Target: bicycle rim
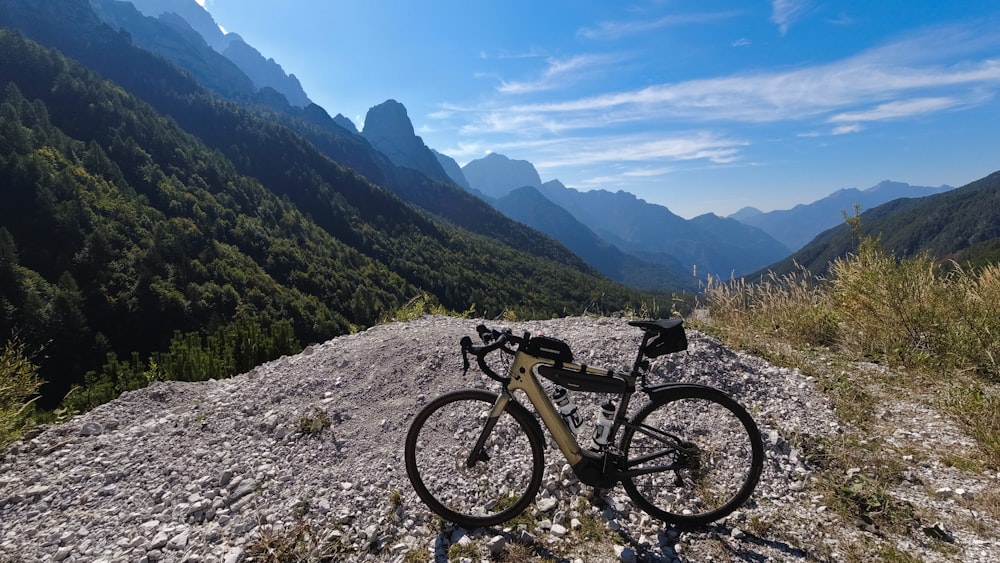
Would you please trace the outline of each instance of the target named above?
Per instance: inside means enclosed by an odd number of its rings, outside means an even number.
[[[624,479],[623,484],[632,500],[648,513],[665,521],[680,525],[701,525],[723,518],[745,502],[757,484],[763,465],[763,447],[759,431],[749,414],[737,403],[720,391],[701,387],[678,387],[642,409],[626,428],[622,441],[622,449],[626,456],[627,470],[647,470],[651,472]]]
[[[518,515],[532,502],[540,486],[544,467],[542,436],[528,411],[516,403],[510,402],[487,440],[482,456],[471,468],[466,464],[471,452],[484,427],[497,395],[486,391],[466,390],[443,395],[426,406],[415,418],[406,438],[405,455],[408,476],[416,492],[429,508],[443,518],[468,528],[497,525]]]

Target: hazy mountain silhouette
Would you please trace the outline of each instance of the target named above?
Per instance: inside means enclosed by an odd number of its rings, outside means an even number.
[[[529,161],[511,159],[496,153],[467,163],[462,170],[472,188],[497,198],[523,186],[535,187],[550,201],[563,208],[599,237],[623,252],[640,258],[644,261],[663,265],[673,270],[726,276],[752,271],[787,256],[791,251],[759,229],[709,214],[689,221],[672,213],[666,207],[648,203],[626,192],[613,193],[605,190],[583,192],[568,188],[556,180],[543,183],[533,165]],[[505,212],[512,217],[525,216],[537,221],[529,224],[546,232],[542,217],[515,212],[509,202]],[[555,235],[566,245],[572,247],[568,234]],[[688,274],[682,279],[692,279]]]
[[[563,243],[571,250],[599,271],[614,280],[640,289],[653,290],[683,289],[693,291],[697,289],[697,280],[678,263],[670,265],[647,262],[626,253],[601,238],[567,211],[545,197],[535,187],[525,186],[517,189],[494,201],[495,206],[507,216],[533,227]]]
[[[516,188],[527,186],[541,188],[542,182],[532,163],[525,160],[514,160],[497,153],[492,153],[482,158],[471,161],[462,167],[462,171],[470,186],[489,197],[496,198],[502,197]]]
[[[959,188],[919,198],[898,198],[861,213],[861,233],[880,238],[885,249],[899,257],[908,257],[924,251],[937,260],[953,260],[963,263],[983,264],[1000,261],[1000,171]],[[757,273],[761,274],[769,270],[782,274],[790,272],[798,264],[817,274],[824,273],[830,261],[855,250],[856,238],[847,224],[842,221],[838,226],[824,231],[791,256]]]
[[[308,106],[311,102],[296,77],[285,73],[281,66],[271,58],[267,58],[256,49],[248,44],[236,33],[224,33],[209,12],[193,0],[130,0],[136,10],[146,16],[175,28],[181,28],[180,21],[200,36],[209,47],[236,65],[251,81],[257,90],[270,88],[279,93],[293,106],[302,107]],[[140,46],[175,61],[184,68],[191,68],[181,59],[184,50],[175,44],[167,45],[159,44],[155,39],[157,34],[148,23],[137,21],[133,18],[108,20],[105,16],[109,14],[122,14],[128,2],[113,0],[90,0],[92,5],[108,23],[126,29]],[[201,83],[210,84],[203,76],[198,76]]]
[[[859,190],[855,188],[842,189],[812,203],[797,205],[791,209],[763,212],[751,207],[744,208],[728,217],[762,230],[793,250],[800,249],[822,231],[844,222],[842,211],[853,214],[854,205],[858,203],[863,211],[901,197],[916,198],[940,193],[953,189],[949,186],[932,187],[916,186],[887,180],[865,190]]]

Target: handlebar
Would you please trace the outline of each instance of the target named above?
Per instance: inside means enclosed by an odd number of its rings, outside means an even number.
[[[498,374],[486,364],[485,357],[491,353],[499,349],[508,354],[513,355],[517,352],[506,345],[510,343],[519,346],[529,338],[527,334],[523,337],[514,336],[509,329],[500,330],[490,329],[481,323],[476,329],[485,346],[475,346],[470,336],[463,337],[460,342],[463,358],[463,373],[467,372],[470,366],[468,355],[470,353],[475,356],[478,365],[481,371],[491,378],[502,383],[506,383],[508,378]]]

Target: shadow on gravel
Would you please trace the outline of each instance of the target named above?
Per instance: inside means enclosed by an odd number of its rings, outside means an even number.
[[[784,542],[760,537],[747,532],[719,525],[712,525],[694,529],[666,527],[656,532],[655,538],[647,536],[636,537],[623,527],[609,534],[618,547],[601,560],[643,563],[694,563],[708,559],[739,562],[750,562],[811,560],[807,552]],[[533,534],[521,529],[507,530],[496,528],[484,528],[470,531],[450,526],[441,531],[435,539],[435,562],[445,563],[454,560],[449,555],[460,557],[466,555],[460,547],[452,551],[455,544],[463,541],[461,537],[477,538],[475,543],[482,545],[484,541],[490,561],[540,561],[558,563],[570,563],[575,560],[589,561],[587,556],[581,557],[571,535],[556,544],[548,545]],[[605,513],[601,518],[609,525],[612,520]]]
[[[619,530],[618,535],[633,551],[637,562],[652,563],[682,561],[701,561],[705,559],[707,551],[716,558],[724,554],[730,561],[760,562],[772,561],[778,556],[787,561],[800,559],[805,561],[808,556],[807,552],[780,541],[766,539],[744,532],[740,533],[738,538],[733,537],[733,529],[714,525],[694,530],[667,528],[658,533],[659,546],[653,546],[640,542],[625,530]],[[696,555],[684,553],[696,549],[688,545],[706,542],[711,546],[698,546]],[[675,548],[679,542],[682,548],[679,554]]]

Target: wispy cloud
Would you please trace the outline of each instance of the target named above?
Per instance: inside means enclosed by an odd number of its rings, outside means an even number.
[[[599,54],[601,55],[578,55],[565,59],[549,58],[547,67],[537,79],[526,81],[502,81],[497,91],[506,94],[522,94],[550,90],[560,87],[565,87],[573,81],[582,79],[585,74],[593,70],[605,67],[621,60],[621,56]]]
[[[835,127],[831,132],[834,135],[842,135],[860,132],[864,128],[859,124],[849,124]]]
[[[778,25],[781,34],[786,35],[790,26],[806,12],[809,6],[808,0],[772,0],[772,12],[771,21]]]
[[[910,61],[903,65],[887,56],[896,52],[892,49],[885,49],[824,65],[780,72],[744,74],[650,86],[636,90],[614,92],[576,99],[499,106],[481,113],[478,120],[469,123],[467,132],[548,130],[553,131],[606,126],[624,123],[655,120],[729,121],[763,123],[822,118],[832,113],[850,114],[859,108],[880,104],[878,111],[865,115],[867,122],[881,115],[888,118],[936,111],[986,98],[979,89],[992,92],[1000,86],[1000,59],[971,60],[945,65]],[[927,95],[948,90],[948,95]]]
[[[687,170],[698,161],[708,167],[747,166],[751,134],[732,133],[745,123],[767,128],[790,126],[803,138],[861,133],[878,122],[907,119],[947,111],[958,111],[990,101],[1000,90],[1000,35],[985,36],[970,29],[940,27],[830,63],[765,72],[740,73],[577,97],[566,96],[572,89],[553,88],[569,77],[611,66],[615,60],[593,55],[548,60],[546,68],[536,80],[504,83],[499,96],[488,102],[479,100],[467,106],[443,105],[435,116],[461,131],[464,143],[444,151],[459,161],[482,157],[489,150],[514,155],[530,155],[533,163],[552,177],[584,169],[613,168],[619,180],[650,178],[669,173],[682,163]],[[519,94],[518,103],[512,103],[509,94]]]
[[[611,21],[601,22],[597,26],[578,29],[577,35],[589,39],[616,39],[659,30],[664,28],[685,25],[711,23],[726,20],[736,16],[741,12],[734,11],[725,11],[721,12],[710,12],[687,14],[673,14],[650,20]]]
[[[830,118],[830,122],[837,123],[847,122],[852,123],[895,119],[930,113],[956,107],[965,104],[961,100],[951,97],[928,97],[908,100],[896,101],[880,104],[869,110],[839,113]]]

